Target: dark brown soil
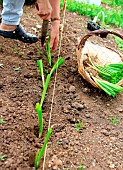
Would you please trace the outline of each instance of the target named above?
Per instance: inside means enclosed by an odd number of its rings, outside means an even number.
[[[119,170],[123,170],[123,93],[118,94],[116,98],[109,97],[103,92],[93,87],[83,79],[78,72],[77,65],[76,48],[78,44],[77,39],[88,32],[86,28],[87,24],[88,18],[72,13],[67,12],[61,51],[61,55],[59,55],[65,59],[65,62],[58,70],[57,80],[53,108],[52,112],[51,125],[53,128],[53,132],[48,143],[45,168],[47,170],[53,169],[51,162],[53,157],[57,157],[55,164],[59,170],[77,170],[80,165],[86,166],[86,169],[91,170],[111,170],[109,169]],[[43,107],[44,129],[41,139],[38,138],[38,118],[35,109],[35,105],[40,99],[42,92],[42,82],[37,67],[36,59],[43,59],[43,64],[47,69],[47,60],[45,56],[40,55],[36,48],[38,48],[45,53],[39,42],[33,45],[24,44],[15,40],[6,39],[0,38],[0,111],[1,117],[5,120],[5,124],[0,124],[0,157],[4,155],[6,156],[5,160],[0,161],[0,170],[33,170],[34,156],[37,150],[41,148],[47,131],[51,106],[51,101],[53,92],[54,76],[51,79]],[[40,36],[40,30],[36,25],[41,25],[41,21],[35,13],[33,6],[29,7],[27,5],[24,9],[24,14],[21,22],[27,30]],[[117,48],[115,43],[113,37],[109,36],[105,41],[110,47]],[[115,115],[119,122],[114,126],[108,118],[114,118]],[[74,127],[79,122],[83,122],[83,126],[78,132]],[[56,63],[58,51],[52,52],[53,58],[53,63]],[[122,29],[112,28],[112,29],[117,30],[123,33]],[[98,43],[104,43],[101,38]],[[42,161],[39,169],[42,169]],[[17,70],[16,68],[21,68]]]

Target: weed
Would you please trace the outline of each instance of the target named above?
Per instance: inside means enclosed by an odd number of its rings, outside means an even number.
[[[39,49],[35,44],[35,49],[37,50],[40,55],[46,57],[43,52],[42,53]]]
[[[7,123],[3,120],[5,119],[0,118],[0,123],[2,124],[3,123]]]
[[[21,68],[19,67],[14,69],[16,70],[14,71],[21,71]]]
[[[18,52],[19,55],[24,55],[24,52]]]
[[[0,161],[4,161],[6,157],[6,155],[2,155],[4,156],[0,156]]]
[[[79,165],[77,168],[77,169],[82,170],[87,168],[87,167],[83,165]]]
[[[81,129],[82,126],[83,128],[83,124],[84,123],[81,122],[77,123],[74,127],[75,130],[80,131]]]
[[[113,125],[118,124],[119,121],[118,120],[116,117],[115,115],[113,119],[112,118],[108,118],[108,120],[110,120]]]

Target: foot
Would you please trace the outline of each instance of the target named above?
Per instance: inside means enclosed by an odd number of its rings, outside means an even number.
[[[25,31],[22,27],[21,25],[16,26],[14,25],[8,25],[10,26],[1,23],[0,28],[0,36],[4,36],[2,37],[7,38],[15,39],[19,40],[25,43],[31,43],[29,44],[34,43],[35,43],[39,40],[38,39],[35,35],[31,34],[30,34],[26,32]]]

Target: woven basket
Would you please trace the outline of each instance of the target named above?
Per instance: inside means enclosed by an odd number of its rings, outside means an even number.
[[[109,48],[111,47],[104,47],[100,45],[92,43],[91,41],[88,41],[88,38],[94,35],[98,36],[103,35],[101,36],[105,35],[112,34],[117,36],[122,39],[123,39],[123,35],[120,34],[116,32],[108,30],[95,30],[97,31],[93,31],[85,35],[81,40],[76,51],[77,56],[78,68],[79,73],[80,73],[85,80],[93,85],[94,87],[99,88],[100,88],[95,82],[92,77],[93,76],[94,76],[98,77],[98,73],[92,69],[91,64],[93,63],[104,66],[105,65],[113,63],[119,63],[123,62],[123,57],[119,52],[114,49]],[[123,84],[123,79],[116,84],[121,85]],[[91,63],[90,61],[91,59]],[[88,61],[88,65],[87,63]]]

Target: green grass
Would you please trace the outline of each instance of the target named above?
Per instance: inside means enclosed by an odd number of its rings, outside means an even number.
[[[115,6],[123,6],[123,0],[102,0],[102,2],[109,5],[114,7]]]
[[[67,1],[67,6],[66,8],[68,11],[75,12],[81,15],[86,16],[93,18],[101,11],[103,11],[105,15],[105,23],[108,24],[112,24],[118,27],[119,27],[123,28],[123,10],[121,9],[115,9],[115,8],[112,10],[108,9],[108,10],[104,8],[101,6],[92,5],[83,3],[82,2],[78,2],[70,0]],[[61,4],[60,4],[62,8],[64,0],[61,0]],[[99,17],[100,21],[102,19],[100,15]]]
[[[88,168],[84,165],[79,165],[77,168],[78,170],[82,170]]]

